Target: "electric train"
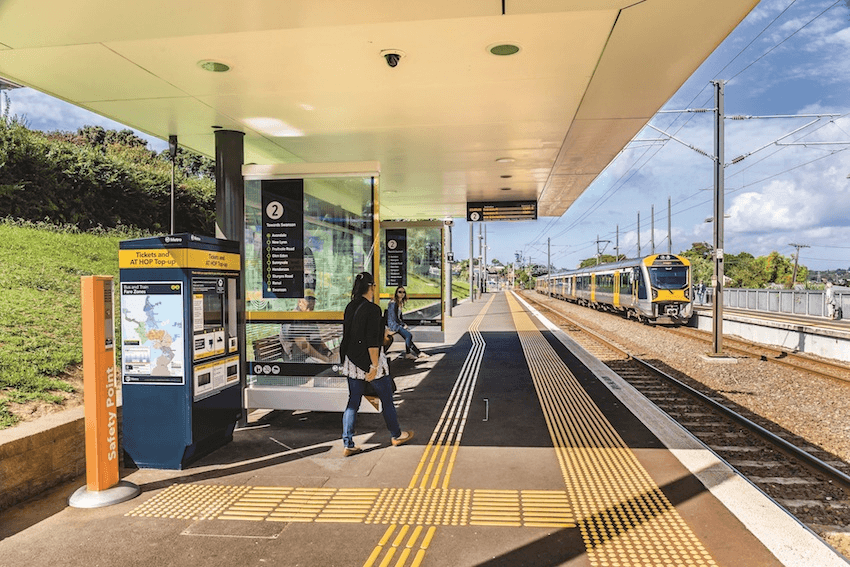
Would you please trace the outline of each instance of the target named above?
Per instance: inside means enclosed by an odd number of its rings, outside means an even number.
[[[686,257],[672,254],[655,254],[647,256],[541,276],[536,279],[536,289],[540,293],[601,310],[615,312],[646,323],[666,325],[685,325],[692,316],[692,288],[690,262]]]

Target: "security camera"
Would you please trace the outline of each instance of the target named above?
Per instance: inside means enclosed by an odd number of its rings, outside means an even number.
[[[380,53],[385,59],[389,67],[394,68],[398,65],[401,58],[405,55],[403,51],[397,50],[384,50]]]

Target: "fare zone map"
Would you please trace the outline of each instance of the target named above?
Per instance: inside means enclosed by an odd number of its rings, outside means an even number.
[[[122,365],[124,382],[151,382],[184,383],[183,308],[182,284],[178,282],[132,282],[122,284],[121,306],[122,326]]]

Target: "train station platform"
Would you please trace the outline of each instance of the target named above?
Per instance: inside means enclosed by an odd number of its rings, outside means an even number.
[[[127,470],[121,476],[143,489],[139,497],[107,508],[69,509],[65,501],[83,480],[0,513],[0,565],[77,566],[357,565],[378,566],[556,565],[614,567],[637,566],[846,566],[845,561],[602,365],[511,293],[496,293],[458,306],[447,323],[445,344],[420,344],[431,356],[426,360],[393,362],[401,427],[417,431],[412,443],[394,448],[379,413],[359,415],[356,442],[365,452],[345,459],[341,439],[341,413],[255,412],[231,442],[183,471]]]

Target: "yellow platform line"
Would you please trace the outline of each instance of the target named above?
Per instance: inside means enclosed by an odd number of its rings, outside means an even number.
[[[468,413],[486,345],[480,333],[479,328],[495,297],[492,295],[468,329],[472,342],[472,346],[446,403],[408,487],[412,488],[418,485],[422,488],[430,487],[435,488],[442,485],[445,489],[448,485],[447,477],[440,483],[439,479],[445,469],[447,476],[453,468],[458,446],[464,430]]]
[[[553,440],[570,498],[578,518],[578,523],[592,566],[645,564],[696,565],[716,565],[709,553],[639,462],[617,432],[510,293],[508,301],[550,434]]]

